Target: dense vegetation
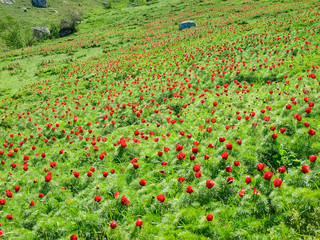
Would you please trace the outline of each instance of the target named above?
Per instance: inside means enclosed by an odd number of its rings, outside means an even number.
[[[319,2],[314,0],[302,1],[276,1],[158,0],[128,8],[123,7],[90,14],[86,12],[78,32],[68,37],[51,40],[31,47],[3,52],[0,56],[0,144],[0,235],[5,239],[71,239],[141,239],[318,239],[320,235],[320,168],[318,159],[320,148],[319,134],[320,118],[319,69],[320,55]],[[179,31],[178,23],[188,19],[196,21],[197,27]]]

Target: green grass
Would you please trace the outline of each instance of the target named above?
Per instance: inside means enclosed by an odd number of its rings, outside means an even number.
[[[0,54],[0,151],[4,151],[0,158],[0,199],[6,199],[6,204],[0,207],[0,227],[5,233],[4,239],[69,239],[73,233],[81,239],[314,239],[320,238],[319,199],[319,160],[310,163],[309,155],[319,155],[320,98],[319,77],[319,19],[317,1],[218,1],[214,0],[184,1],[177,0],[142,2],[128,9],[125,1],[114,3],[115,9],[105,10],[99,1],[83,1],[85,17],[76,33],[64,38],[48,40],[27,48],[12,50]],[[12,6],[0,5],[28,27],[40,21],[58,21],[62,15],[56,16],[47,9],[30,8],[23,16],[16,10],[28,2],[21,1]],[[199,27],[180,31],[177,24],[188,19],[195,21]],[[51,1],[50,6],[62,13],[65,4]],[[52,172],[52,181],[45,183],[45,168]],[[201,177],[197,178],[193,169],[195,163],[200,165]],[[273,183],[276,178],[284,180],[280,188],[275,188]],[[208,190],[205,182],[211,178],[216,185]],[[265,171],[273,172],[272,180],[264,180]],[[131,204],[121,205],[121,196],[126,196]],[[144,222],[141,229],[134,224],[138,217]],[[312,171],[305,174],[300,169],[307,164]],[[130,160],[138,158],[139,168],[135,169]],[[156,198],[160,193],[167,199],[161,204]],[[124,149],[119,142],[122,137],[128,139]],[[315,102],[310,113],[305,112],[310,102]],[[179,151],[186,154],[184,161],[177,158]],[[266,163],[262,171],[256,170],[258,163]],[[286,173],[278,173],[279,166],[286,166]],[[118,223],[114,230],[108,225],[112,220]],[[91,177],[86,176],[91,167],[96,168]],[[185,191],[190,184],[194,190],[190,195]],[[14,195],[11,199],[5,195],[9,188]],[[140,179],[146,179],[147,186],[139,186]],[[317,132],[313,137],[308,133],[310,127]],[[222,152],[228,152],[228,159],[221,159]],[[210,223],[206,217],[210,213],[215,217]],[[103,199],[98,203],[93,200],[99,194]],[[232,184],[226,183],[229,176],[235,178]],[[253,178],[250,184],[245,183],[246,176]],[[245,196],[239,197],[239,191],[245,188]],[[186,177],[182,184],[177,181],[180,176]],[[176,144],[183,145],[183,150],[177,151]],[[241,166],[234,166],[234,160],[240,160]],[[49,166],[52,161],[58,163],[54,169]],[[74,177],[75,170],[81,173],[79,178]],[[232,150],[227,149],[226,143],[232,143]],[[109,172],[106,179],[102,174],[103,170]],[[8,214],[13,214],[13,221],[6,218]],[[29,155],[29,160],[24,163],[24,155]],[[25,163],[29,166],[27,171],[22,170]],[[18,184],[21,188],[18,193],[14,189]],[[31,200],[35,201],[35,207],[29,206]],[[285,108],[289,102],[292,106],[290,110]],[[192,152],[193,147],[199,148],[197,153]],[[99,158],[103,152],[107,152],[103,159]],[[231,165],[231,173],[224,169]],[[254,188],[262,193],[254,195]],[[270,126],[277,126],[275,131],[270,130]],[[286,128],[285,133],[280,133],[280,128]],[[297,121],[297,113],[303,118]],[[190,154],[197,156],[191,161]],[[40,200],[39,193],[46,195]],[[236,142],[242,138],[241,146]],[[275,132],[278,138],[271,138]],[[225,136],[225,142],[218,141]],[[210,142],[215,148],[208,148]],[[13,151],[13,158],[7,155]],[[47,153],[43,159],[40,153]]]

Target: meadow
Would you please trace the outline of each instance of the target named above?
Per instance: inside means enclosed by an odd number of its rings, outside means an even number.
[[[320,59],[319,1],[221,0],[156,0],[148,2],[140,1],[133,7],[126,7],[126,3],[119,1],[114,9],[97,9],[88,1],[83,5],[88,6],[78,32],[67,37],[47,40],[30,47],[0,52],[0,239],[255,239],[320,239],[320,167],[319,163],[320,89],[319,71]],[[179,31],[179,23],[186,20],[196,21],[197,27]]]

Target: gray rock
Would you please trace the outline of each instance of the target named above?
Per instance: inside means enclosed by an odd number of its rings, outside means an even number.
[[[44,8],[48,7],[47,6],[47,0],[32,0],[32,4],[37,7]]]
[[[10,5],[15,3],[15,0],[1,0],[2,3]]]
[[[60,37],[64,37],[69,35],[75,32],[75,30],[74,29],[70,29],[66,28],[64,29],[60,29],[59,33]]]
[[[32,27],[33,31],[33,35],[40,39],[45,37],[45,36],[50,34],[50,30],[48,28],[44,27]]]
[[[131,7],[137,5],[134,3],[127,5],[127,7]]]
[[[182,30],[186,28],[196,27],[197,26],[195,22],[189,20],[187,21],[181,22],[179,25],[179,30]]]

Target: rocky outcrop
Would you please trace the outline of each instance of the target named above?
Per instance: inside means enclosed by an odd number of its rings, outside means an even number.
[[[34,36],[35,36],[40,39],[44,38],[45,36],[50,34],[50,30],[48,28],[44,27],[32,27]]]
[[[179,30],[182,30],[186,28],[196,27],[197,26],[195,22],[189,20],[187,21],[181,22],[179,25]]]
[[[32,0],[32,4],[37,7],[44,8],[48,7],[47,6],[47,0]]]

